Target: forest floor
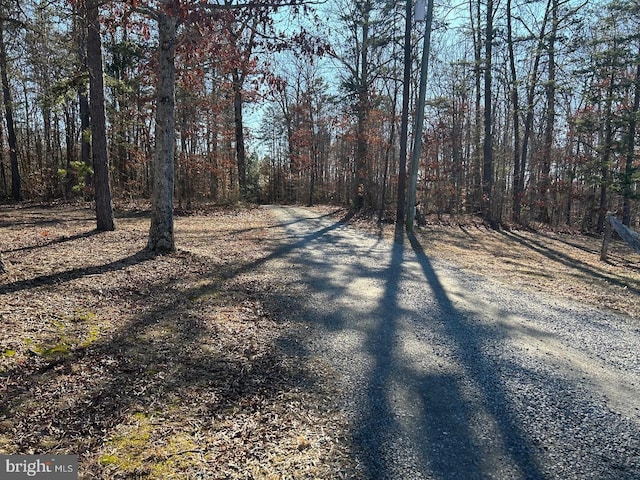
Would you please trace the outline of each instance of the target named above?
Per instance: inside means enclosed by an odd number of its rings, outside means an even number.
[[[0,249],[10,270],[0,281],[0,454],[29,453],[78,454],[81,478],[117,479],[122,478],[355,478],[346,420],[332,400],[335,385],[323,359],[304,354],[298,325],[287,320],[287,293],[263,266],[273,253],[271,238],[278,226],[266,208],[209,209],[176,216],[177,253],[154,257],[144,250],[148,231],[148,211],[131,207],[120,210],[116,232],[94,232],[93,212],[85,206],[22,206],[0,206]],[[527,289],[547,291],[640,318],[640,257],[617,241],[610,248],[610,262],[599,261],[600,239],[547,232],[491,231],[470,221],[439,221],[422,227],[417,236],[428,255],[452,261],[472,272]],[[393,236],[393,226],[379,226],[364,216],[350,219],[351,224],[374,235]],[[329,206],[317,210],[340,219],[346,213]]]
[[[342,437],[345,421],[332,403],[331,383],[322,373],[322,361],[307,357],[301,362],[296,333],[288,322],[280,320],[287,305],[280,304],[278,286],[259,266],[269,253],[264,242],[275,223],[266,209],[216,210],[176,216],[177,253],[154,257],[144,250],[149,226],[148,212],[129,209],[117,215],[117,231],[96,233],[92,210],[85,207],[0,207],[0,247],[10,272],[0,282],[0,454],[78,454],[81,479],[147,478],[151,479],[350,478],[348,443]]]

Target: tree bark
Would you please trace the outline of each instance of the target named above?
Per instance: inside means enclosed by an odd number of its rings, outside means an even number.
[[[401,123],[399,144],[400,144],[398,180],[396,223],[398,229],[404,224],[406,205],[406,167],[408,144],[408,124],[410,85],[411,71],[411,37],[412,15],[412,2],[406,2],[405,23],[404,50],[403,86],[402,99]]]
[[[512,201],[512,220],[517,223],[521,223],[521,216],[522,192],[519,181],[520,177],[520,109],[518,91],[518,81],[514,48],[513,41],[512,16],[512,4],[511,0],[507,0],[507,40],[509,55],[509,64],[511,76],[511,90],[512,116],[514,143],[514,153],[513,157],[514,163],[514,173],[512,181],[512,190],[513,194]]]
[[[551,160],[555,126],[556,109],[555,105],[556,87],[556,75],[555,46],[557,35],[559,22],[558,17],[558,0],[552,0],[552,7],[551,11],[552,17],[548,49],[548,80],[545,87],[547,105],[547,109],[545,122],[544,143],[541,170],[539,193],[542,204],[539,216],[540,221],[547,224],[551,223]]]
[[[91,140],[94,174],[95,202],[97,226],[98,231],[111,231],[115,229],[109,173],[109,164],[107,151],[106,122],[104,91],[102,48],[100,34],[100,25],[98,15],[98,3],[92,0],[86,5],[87,25],[87,62],[90,78],[90,105],[91,127]]]
[[[21,180],[17,152],[17,140],[15,132],[13,112],[13,102],[7,72],[7,58],[6,49],[4,41],[4,22],[0,17],[0,72],[5,110],[5,116],[7,127],[7,137],[9,148],[10,163],[12,176],[12,194],[15,201],[22,201]]]
[[[529,146],[529,142],[533,129],[535,92],[536,92],[540,62],[542,56],[547,23],[552,0],[548,0],[543,21],[538,38],[534,62],[527,87],[526,104],[526,113],[524,121],[524,128],[519,162],[517,159],[514,169],[514,196],[522,197],[524,195],[525,179],[525,175]],[[521,198],[514,198],[514,221],[521,222]],[[517,168],[517,175],[515,174]]]
[[[7,268],[5,263],[1,254],[0,255],[0,275],[1,275],[7,272]]]
[[[605,102],[605,110],[604,127],[600,168],[601,176],[599,211],[597,225],[597,231],[602,232],[605,226],[608,204],[608,192],[610,180],[610,162],[613,144],[613,98],[615,86],[615,72],[612,67],[608,80],[608,84]]]
[[[242,99],[243,75],[236,67],[233,72],[234,111],[235,136],[236,142],[236,156],[238,172],[238,184],[241,198],[244,199],[247,193],[246,166],[246,154],[244,136],[243,111],[243,97]]]
[[[91,162],[91,147],[89,133],[91,128],[89,99],[86,86],[83,81],[78,90],[78,99],[80,122],[80,161],[86,165],[92,167]],[[78,59],[83,72],[88,72],[87,61],[87,35],[86,18],[82,15],[75,11],[77,20],[76,29],[76,36]],[[67,163],[67,183],[65,187],[67,195],[71,193],[71,165]],[[91,176],[87,175],[85,179],[85,184],[89,185],[91,182]]]
[[[434,0],[427,0],[427,7],[424,38],[420,73],[418,102],[417,107],[413,148],[411,157],[410,176],[408,185],[407,200],[406,229],[408,233],[413,233],[417,206],[417,187],[418,173],[422,147],[422,135],[424,123],[424,116],[426,92],[429,61],[431,33],[434,3]]]
[[[2,122],[0,120],[0,180],[2,183],[2,188],[3,196],[9,198],[9,189],[7,179],[7,173],[5,169],[6,168],[4,155],[3,154],[5,148],[4,143],[4,135]]]
[[[625,170],[623,178],[623,209],[622,222],[625,226],[630,227],[631,219],[631,202],[633,194],[632,190],[633,180],[633,175],[637,169],[634,165],[635,141],[637,123],[636,119],[640,108],[640,63],[636,68],[636,72],[634,84],[634,98],[627,135],[627,139],[625,165]]]
[[[481,148],[482,110],[481,106],[482,96],[482,44],[481,21],[481,2],[470,0],[469,6],[474,47],[474,87],[475,91],[474,102],[474,110],[475,114],[473,132],[473,157],[471,169],[472,184],[471,188],[472,192],[472,205],[471,210],[475,214],[482,210],[482,161]]]
[[[175,48],[178,18],[162,11],[158,16],[158,31],[159,37],[157,103],[156,119],[154,169],[151,224],[148,243],[148,248],[155,252],[167,252],[175,250],[173,215],[175,116]]]
[[[488,0],[486,10],[486,34],[485,53],[484,76],[484,133],[483,156],[482,197],[482,207],[484,219],[491,224],[494,223],[492,211],[493,169],[493,142],[492,119],[492,56],[493,34],[493,0]]]
[[[367,132],[370,109],[369,92],[369,29],[370,15],[372,7],[371,1],[365,1],[362,6],[362,21],[360,63],[360,77],[358,83],[357,92],[358,102],[355,162],[355,179],[354,206],[357,210],[363,208],[365,204],[365,198],[368,193],[366,186],[368,182],[368,145]]]
[[[382,222],[386,207],[386,198],[390,165],[390,158],[394,148],[396,132],[395,107],[394,107],[394,114],[391,118],[391,122],[389,135],[386,146],[384,160],[383,179],[380,206],[378,217],[378,221]],[[397,104],[398,90],[398,83],[394,82],[392,98],[392,103],[394,106]],[[404,192],[403,194],[403,201],[404,199]],[[403,203],[403,209],[404,207],[404,201]]]

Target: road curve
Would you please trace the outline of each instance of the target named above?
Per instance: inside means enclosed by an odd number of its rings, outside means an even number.
[[[279,223],[279,236],[268,268],[281,269],[278,275],[299,297],[291,314],[310,328],[306,346],[329,361],[339,375],[343,393],[339,401],[351,420],[350,442],[363,479],[423,479],[464,480],[485,479],[640,480],[640,321],[543,295],[520,292],[515,284],[508,286],[462,272],[454,266],[428,257],[428,246],[407,240],[393,243],[357,231],[315,211],[298,207],[268,207]]]

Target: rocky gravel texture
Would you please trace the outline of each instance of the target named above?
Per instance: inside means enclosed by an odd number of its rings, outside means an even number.
[[[267,265],[281,278],[291,305],[286,314],[300,323],[310,355],[326,359],[341,388],[337,401],[350,420],[348,435],[361,479],[617,479],[640,479],[640,324],[638,319],[591,307],[547,293],[519,289],[517,283],[500,282],[462,270],[451,262],[433,259],[425,253],[426,246],[413,239],[393,242],[351,228],[316,210],[293,207],[276,207],[269,209],[283,227]]]

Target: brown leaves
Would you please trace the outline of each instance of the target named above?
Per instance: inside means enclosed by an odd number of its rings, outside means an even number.
[[[5,257],[15,267],[10,275],[0,279],[0,316],[4,327],[0,333],[0,453],[71,453],[80,455],[80,476],[86,478],[334,478],[349,469],[348,447],[340,440],[345,421],[327,400],[328,386],[319,381],[324,367],[280,348],[281,339],[293,328],[275,315],[280,308],[268,294],[276,281],[268,272],[254,269],[270,254],[270,215],[263,210],[211,211],[176,218],[177,254],[156,257],[143,252],[149,223],[146,218],[118,218],[119,231],[93,234],[93,211],[56,209],[45,212],[35,210],[14,213],[0,227],[3,238],[7,238]]]

